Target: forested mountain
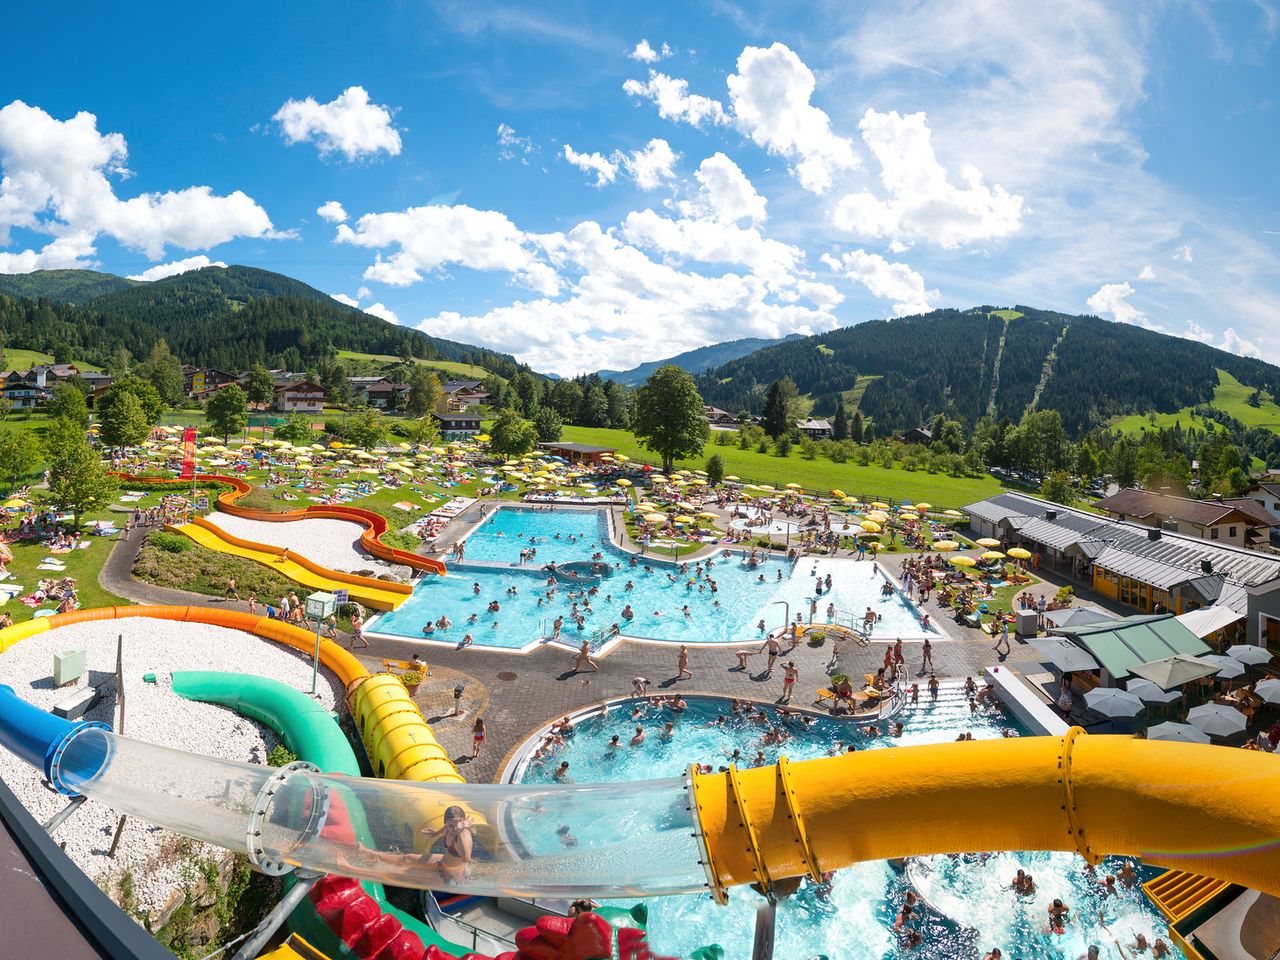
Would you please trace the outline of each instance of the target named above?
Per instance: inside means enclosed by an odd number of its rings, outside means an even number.
[[[100,296],[120,290],[128,289],[139,282],[114,275],[90,270],[61,269],[40,271],[24,274],[0,274],[0,294],[31,299],[46,299],[57,302],[81,304]]]
[[[628,386],[640,386],[661,366],[674,365],[695,374],[711,369],[770,346],[802,338],[798,333],[781,339],[745,338],[710,345],[685,352],[664,360],[643,363],[626,371],[600,370],[597,376]]]
[[[705,401],[729,410],[761,411],[768,384],[787,376],[813,401],[815,415],[832,414],[841,395],[851,413],[854,404],[883,431],[915,427],[940,413],[972,424],[985,414],[1017,422],[1030,409],[1057,409],[1069,431],[1076,434],[1120,414],[1172,411],[1212,400],[1219,367],[1245,384],[1274,393],[1280,385],[1280,368],[1259,360],[1241,357],[1201,343],[1091,316],[1074,316],[1022,306],[1007,311],[985,306],[964,311],[940,310],[912,317],[873,321],[765,348],[700,375],[698,382]]]
[[[521,368],[512,357],[478,347],[442,339],[368,315],[290,277],[254,268],[235,266],[226,268],[209,267],[148,283],[137,283],[88,271],[50,271],[0,277],[0,328],[8,346],[43,350],[59,358],[73,357],[109,366],[123,348],[134,357],[146,357],[157,340],[165,339],[174,353],[187,362],[239,371],[256,362],[300,371],[342,350],[473,363],[510,378]],[[90,282],[95,277],[108,291],[77,304],[75,298]],[[45,291],[37,298],[4,293],[5,289]]]

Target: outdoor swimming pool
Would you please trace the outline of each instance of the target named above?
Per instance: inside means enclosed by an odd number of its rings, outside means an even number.
[[[561,640],[572,647],[617,624],[623,635],[682,643],[760,643],[764,637],[757,624],[762,618],[771,630],[799,612],[807,618],[816,602],[815,620],[825,622],[828,606],[834,604],[839,619],[858,618],[871,606],[880,617],[873,638],[916,637],[924,634],[917,609],[897,591],[885,598],[880,591],[887,578],[874,562],[804,558],[795,564],[773,556],[751,569],[742,560],[740,547],[729,557],[715,554],[709,574],[715,585],[680,574],[677,564],[652,558],[636,558],[610,543],[604,511],[505,508],[497,510],[467,537],[465,562],[450,562],[448,575],[421,577],[411,597],[395,611],[381,615],[368,629],[372,633],[422,640],[422,626],[445,614],[454,626],[430,639],[458,643],[469,632],[478,646],[520,649],[551,635],[556,616],[565,617]],[[587,561],[599,551],[614,568],[593,597],[574,596],[585,587],[558,582],[549,598],[543,564]],[[570,616],[573,603],[591,599],[584,628],[579,631]],[[531,545],[538,551],[534,562],[518,566],[519,552]],[[832,590],[815,594],[816,578],[832,576]],[[500,610],[489,612],[495,600]]]
[[[1137,888],[1124,890],[1120,899],[1101,898],[1096,880],[1087,875],[1079,858],[1061,853],[999,853],[988,858],[939,856],[911,860],[904,871],[879,860],[839,872],[825,898],[809,883],[779,907],[776,956],[795,959],[824,954],[833,960],[891,957],[903,952],[892,922],[908,888],[915,889],[930,906],[916,924],[925,942],[913,955],[932,960],[957,960],[999,945],[1007,958],[1075,960],[1096,942],[1103,958],[1121,960],[1115,939],[1127,944],[1140,932],[1169,941],[1164,921]],[[793,739],[781,747],[761,745],[764,727],[736,719],[717,727],[716,716],[730,715],[727,701],[692,697],[668,740],[660,735],[670,714],[651,709],[639,721],[632,720],[629,702],[581,720],[564,749],[542,765],[517,767],[513,776],[522,783],[549,783],[560,760],[570,761],[570,781],[611,782],[681,776],[692,762],[724,765],[735,746],[750,758],[761,748],[770,764],[781,754],[795,760],[824,756],[854,742],[859,750],[951,741],[963,730],[980,739],[999,737],[1004,729],[1022,730],[996,706],[973,713],[957,684],[945,684],[937,703],[923,701],[897,715],[906,727],[902,738],[866,738],[850,722],[818,717],[807,732],[792,720]],[[672,897],[648,900],[650,940],[656,952],[684,956],[705,943],[721,943],[727,957],[750,957],[756,897],[744,888],[733,891],[728,907],[720,908],[707,896]],[[1059,937],[1046,930],[1046,909],[1054,897],[1065,899],[1079,918]],[[555,823],[520,823],[521,834],[542,851],[556,848]],[[1019,867],[1034,875],[1039,890],[1033,897],[1017,898],[1009,888],[1009,881]],[[594,825],[604,839],[627,826],[611,816]],[[646,730],[646,741],[638,749],[626,746],[638,721]],[[624,746],[614,752],[605,745],[615,733]],[[1101,876],[1118,869],[1119,860],[1098,867]]]

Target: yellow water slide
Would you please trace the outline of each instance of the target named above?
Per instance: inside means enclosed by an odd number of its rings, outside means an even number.
[[[169,528],[187,536],[201,545],[219,552],[252,560],[272,568],[284,576],[308,588],[331,592],[336,589],[346,589],[352,599],[376,610],[394,610],[412,594],[412,588],[405,584],[331,570],[297,554],[288,553],[282,548],[243,539],[225,531],[201,517],[196,517],[193,522]]]
[[[693,774],[693,790],[712,892],[722,898],[728,886],[810,876],[869,860],[950,853],[1004,850],[1074,851],[1095,864],[1104,855],[1138,856],[1147,863],[1186,870],[1280,895],[1280,756],[1223,747],[1141,740],[1123,736],[1086,735],[1075,727],[1064,737],[1018,738],[887,749],[712,775]]]

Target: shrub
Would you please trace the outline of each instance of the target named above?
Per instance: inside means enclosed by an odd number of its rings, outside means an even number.
[[[810,647],[821,647],[826,639],[826,634],[822,631],[806,633],[806,639]]]
[[[150,537],[150,542],[159,549],[174,554],[186,553],[192,549],[193,545],[192,541],[184,535],[161,531],[154,531]]]
[[[1073,588],[1070,586],[1063,586],[1058,589],[1055,594],[1055,600],[1060,603],[1064,603],[1068,604],[1072,602],[1073,598]]]
[[[382,543],[395,549],[411,552],[421,545],[421,540],[416,534],[404,531],[388,531],[382,535],[380,539]]]
[[[283,744],[277,744],[269,753],[267,757],[267,765],[274,767],[282,767],[287,765],[296,761],[297,757]]]
[[[409,670],[398,676],[403,685],[407,687],[412,687],[421,683],[423,679],[421,672],[416,670]]]

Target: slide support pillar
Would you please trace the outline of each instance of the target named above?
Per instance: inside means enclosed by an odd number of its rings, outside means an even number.
[[[773,960],[774,953],[777,903],[775,896],[770,892],[765,892],[765,901],[757,908],[755,922],[752,960]]]
[[[297,882],[263,919],[255,929],[250,937],[231,960],[253,960],[297,906],[306,900],[313,888],[324,875],[320,873],[308,871],[296,871]]]

